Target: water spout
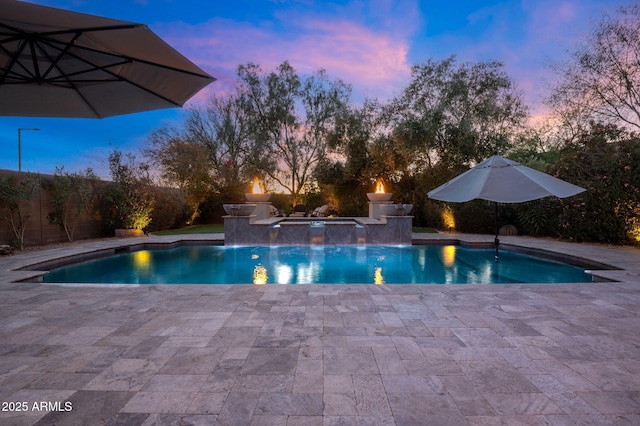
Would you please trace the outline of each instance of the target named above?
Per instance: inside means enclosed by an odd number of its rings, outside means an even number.
[[[358,247],[366,247],[367,243],[367,229],[365,225],[360,224],[356,224],[355,226],[355,230],[356,244]]]
[[[325,223],[321,221],[311,221],[309,230],[310,242],[310,246],[324,246],[325,242],[325,235],[326,231],[325,227]]]
[[[275,224],[269,227],[269,237],[270,245],[272,246],[276,245],[277,242],[280,229],[280,225],[279,224]]]

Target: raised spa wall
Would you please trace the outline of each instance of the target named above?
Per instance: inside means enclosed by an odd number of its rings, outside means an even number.
[[[279,218],[257,219],[255,215],[249,216],[224,216],[224,225],[225,245],[385,245],[411,245],[412,216],[382,216],[378,219],[366,218]]]

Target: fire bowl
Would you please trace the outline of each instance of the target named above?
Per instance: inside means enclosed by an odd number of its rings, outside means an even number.
[[[252,203],[259,202],[266,202],[270,199],[271,195],[271,193],[256,194],[250,193],[245,193],[246,200]]]
[[[224,209],[227,214],[233,216],[247,216],[251,215],[255,208],[257,204],[248,204],[223,204]]]
[[[413,206],[412,204],[385,204],[380,206],[380,211],[382,215],[391,216],[404,216],[408,214],[412,210]]]
[[[393,194],[391,193],[367,193],[367,196],[370,201],[374,202],[378,202],[387,201],[391,200]]]

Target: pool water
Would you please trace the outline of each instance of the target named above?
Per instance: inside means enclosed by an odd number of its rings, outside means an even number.
[[[592,282],[592,276],[575,266],[501,250],[499,263],[495,262],[493,249],[471,249],[450,245],[446,246],[374,246],[364,247],[342,246],[320,247],[298,246],[262,247],[186,246],[164,250],[142,250],[74,265],[51,271],[43,277],[44,282],[53,283],[183,284],[419,284],[460,284],[553,283]]]

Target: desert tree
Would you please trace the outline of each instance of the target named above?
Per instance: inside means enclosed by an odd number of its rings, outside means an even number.
[[[496,150],[502,152],[509,147],[513,136],[523,125],[528,115],[520,93],[504,70],[502,63],[494,61],[458,64],[454,55],[442,61],[431,60],[412,66],[409,84],[390,104],[386,112],[396,140],[414,152],[417,170],[433,166],[438,160],[453,165],[467,164],[483,160]]]
[[[321,70],[307,76],[300,76],[288,62],[282,62],[275,71],[265,74],[259,66],[251,63],[239,66],[240,90],[244,109],[251,125],[252,137],[263,158],[269,162],[263,169],[266,174],[280,186],[291,192],[294,205],[302,190],[312,183],[314,167],[326,156],[327,138],[329,133],[335,125],[337,115],[348,104],[351,88],[340,80],[330,80],[325,71]]]
[[[571,130],[571,136],[577,136],[589,130],[592,121],[616,124],[636,131],[640,130],[640,5],[636,4],[618,9],[614,15],[605,15],[595,26],[591,33],[586,36],[583,42],[574,48],[568,61],[555,67],[561,76],[548,101],[565,127]]]
[[[149,139],[149,145],[144,154],[158,167],[162,181],[165,185],[178,187],[184,194],[186,203],[189,207],[190,213],[187,223],[192,223],[198,214],[198,207],[210,191],[212,186],[212,170],[208,148],[200,139],[190,137],[184,132],[167,127],[163,127],[153,132]]]

